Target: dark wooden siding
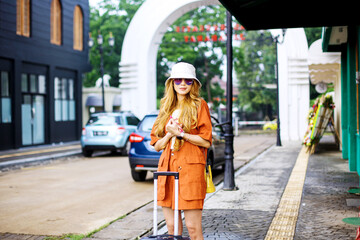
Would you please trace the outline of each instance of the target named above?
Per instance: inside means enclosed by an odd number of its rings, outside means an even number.
[[[0,44],[1,56],[13,58],[14,54],[19,55],[15,57],[30,61],[45,62],[50,63],[56,61],[57,65],[67,68],[75,68],[84,71],[89,71],[89,65],[84,63],[84,59],[88,60],[88,49],[87,45],[89,28],[89,12],[88,1],[84,0],[65,0],[61,1],[62,7],[62,45],[58,46],[50,43],[50,12],[51,0],[44,1],[36,0],[31,0],[31,23],[30,38],[20,36],[16,34],[16,1],[0,0]],[[79,5],[82,9],[84,17],[84,51],[78,51],[73,49],[73,13],[76,5]],[[55,55],[58,60],[53,60]],[[74,59],[74,61],[69,61],[69,59]]]
[[[15,148],[21,147],[21,73],[25,70],[23,66],[35,66],[39,65],[45,67],[47,70],[46,116],[45,137],[47,143],[71,141],[80,139],[82,122],[81,93],[82,74],[89,71],[91,67],[88,60],[88,50],[89,14],[89,7],[88,0],[60,0],[62,8],[62,45],[51,44],[50,39],[50,12],[52,0],[31,0],[30,17],[30,37],[20,36],[16,34],[16,0],[0,0],[0,59],[6,60],[12,64],[11,71],[13,91],[13,124],[6,126],[0,123],[0,132],[8,134],[13,137],[7,145],[3,145],[5,140],[1,135],[0,138],[0,149]],[[54,89],[53,81],[56,74],[56,69],[66,69],[74,74],[76,97],[76,120],[62,123],[54,121]],[[73,49],[73,17],[74,9],[76,5],[80,6],[82,10],[84,19],[83,30],[83,51],[78,51]]]
[[[0,1],[0,30],[3,31],[8,34],[12,34],[15,32],[16,34],[16,14],[14,15],[11,13],[14,12],[16,13],[16,1]]]

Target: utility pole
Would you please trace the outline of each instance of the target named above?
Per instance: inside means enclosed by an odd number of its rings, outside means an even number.
[[[105,112],[105,93],[104,88],[105,90],[104,83],[104,73],[103,56],[103,50],[102,41],[100,45],[99,43],[99,50],[101,59],[100,62],[100,71],[102,83],[101,88],[102,86],[102,102],[103,112]]]
[[[275,72],[276,78],[276,86],[277,106],[277,137],[276,146],[282,146],[281,142],[280,129],[280,116],[279,107],[280,109],[279,102],[279,86],[278,69],[278,47],[279,39],[278,41],[279,36],[276,36],[274,39],[275,44],[276,56]],[[283,39],[285,33],[283,31]]]

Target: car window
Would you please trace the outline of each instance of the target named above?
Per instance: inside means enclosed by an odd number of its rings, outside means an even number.
[[[116,116],[115,120],[118,125],[122,125],[123,123],[122,118],[120,116]]]
[[[95,116],[91,117],[87,123],[87,125],[93,125],[91,126],[102,125],[116,125],[118,120],[114,117],[116,116],[109,116],[103,115],[105,116]]]
[[[147,132],[151,132],[152,128],[157,117],[158,116],[149,116],[145,117],[142,121],[140,127],[139,125],[139,130],[142,131]]]
[[[132,125],[137,126],[140,121],[137,117],[133,116],[127,116],[126,118],[128,125]]]

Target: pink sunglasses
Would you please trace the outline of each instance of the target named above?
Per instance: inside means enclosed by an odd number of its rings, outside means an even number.
[[[175,78],[173,79],[175,84],[178,85],[180,85],[182,83],[183,79],[187,85],[192,85],[193,81],[193,79],[187,79]]]

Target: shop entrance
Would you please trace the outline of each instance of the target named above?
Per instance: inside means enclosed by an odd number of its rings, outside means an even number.
[[[22,89],[22,102],[21,109],[22,117],[21,121],[22,125],[22,144],[23,146],[43,144],[45,141],[45,93],[46,91],[45,86],[46,79],[44,75],[29,74],[22,74],[22,79],[21,83]]]

